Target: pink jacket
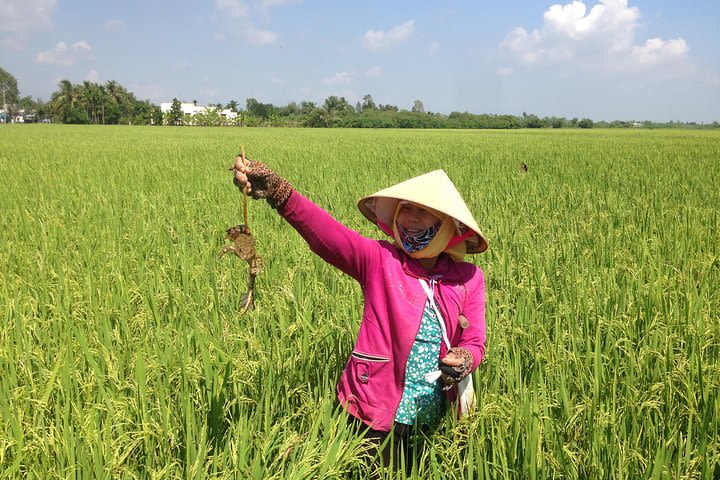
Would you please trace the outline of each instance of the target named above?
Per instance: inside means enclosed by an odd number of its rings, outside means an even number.
[[[356,279],[361,285],[364,297],[364,311],[355,347],[337,386],[338,399],[347,411],[375,430],[388,431],[392,428],[395,416],[403,391],[407,359],[419,328],[423,311],[427,298],[418,278],[436,277],[435,298],[446,324],[448,337],[452,346],[461,346],[473,353],[473,371],[483,359],[485,340],[485,298],[484,277],[481,270],[473,264],[453,262],[447,255],[441,255],[434,269],[428,274],[420,264],[389,242],[366,238],[338,222],[318,206],[294,190],[284,206],[280,208],[280,213],[300,234],[308,243],[312,251],[329,263]],[[469,326],[463,330],[457,320],[460,313],[468,319]],[[447,349],[443,342],[439,357],[445,356]],[[449,397],[452,402],[456,392],[449,390]]]

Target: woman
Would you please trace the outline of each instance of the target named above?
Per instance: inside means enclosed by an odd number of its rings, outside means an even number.
[[[363,288],[364,310],[355,347],[337,386],[338,399],[347,413],[369,428],[365,435],[380,442],[391,432],[406,442],[411,426],[433,428],[446,412],[446,398],[451,402],[457,397],[457,384],[476,368],[483,358],[485,339],[485,298],[483,273],[477,266],[462,261],[466,253],[482,253],[489,245],[453,184],[442,169],[414,178],[361,199],[358,206],[363,215],[391,238],[393,242],[369,239],[337,222],[329,214],[293,189],[290,183],[261,163],[236,157],[234,183],[254,198],[265,198],[305,239],[314,253],[357,280]],[[390,449],[384,448],[383,459],[388,464]]]

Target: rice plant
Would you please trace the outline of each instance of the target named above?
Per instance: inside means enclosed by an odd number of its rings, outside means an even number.
[[[720,134],[712,131],[450,131],[255,129],[11,125],[0,128],[0,359],[0,478],[365,478],[374,473],[386,478],[559,478],[720,478],[720,192]],[[381,238],[354,207],[358,198],[415,175],[443,167],[462,192],[491,244],[488,253],[468,258],[484,269],[488,285],[486,358],[474,376],[479,408],[459,422],[450,418],[426,437],[411,469],[382,469],[367,457],[367,446],[350,428],[335,399],[335,385],[352,348],[363,307],[360,287],[310,253],[300,237],[264,202],[250,203],[250,223],[266,268],[256,281],[256,311],[239,316],[248,266],[235,258],[216,259],[227,227],[242,222],[242,200],[226,169],[243,143],[249,156],[265,161],[335,217],[364,234]]]

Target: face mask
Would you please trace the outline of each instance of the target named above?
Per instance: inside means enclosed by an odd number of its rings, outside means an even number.
[[[414,253],[426,247],[434,237],[438,231],[441,224],[439,221],[438,223],[423,231],[417,234],[413,235],[408,234],[406,230],[401,225],[397,224],[398,233],[405,249],[409,253]]]

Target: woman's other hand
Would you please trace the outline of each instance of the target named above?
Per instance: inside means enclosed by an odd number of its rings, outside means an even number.
[[[450,349],[445,357],[441,359],[441,364],[449,366],[454,370],[454,374],[450,375],[444,372],[442,374],[443,382],[447,385],[452,385],[457,383],[467,376],[469,374],[473,364],[473,358],[471,353],[466,349],[462,347],[455,347]]]

